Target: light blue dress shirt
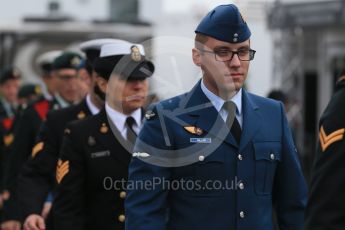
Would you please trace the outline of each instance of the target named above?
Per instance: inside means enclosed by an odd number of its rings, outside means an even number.
[[[216,95],[208,89],[207,88],[202,79],[201,84],[201,88],[203,92],[206,96],[211,102],[218,112],[225,122],[228,115],[228,111],[222,108],[225,101],[223,99]],[[236,104],[236,117],[242,129],[243,118],[242,109],[242,87],[234,96],[231,100],[232,101]]]

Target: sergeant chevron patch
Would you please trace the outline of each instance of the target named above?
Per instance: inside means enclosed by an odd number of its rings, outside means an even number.
[[[38,155],[36,154],[42,150],[44,146],[44,142],[39,142],[33,147],[31,155],[33,159],[36,155]]]
[[[59,185],[60,183],[64,177],[69,171],[69,161],[67,160],[68,161],[63,161],[60,159],[59,158],[57,165],[56,176],[56,180]]]
[[[7,134],[9,135],[4,135],[3,140],[5,146],[7,147],[12,144],[12,143],[14,139],[14,138],[13,134]]]
[[[345,128],[339,129],[333,132],[328,135],[327,136],[324,130],[323,126],[321,126],[319,136],[319,138],[321,146],[323,152],[332,144],[337,141],[342,140],[344,137]]]

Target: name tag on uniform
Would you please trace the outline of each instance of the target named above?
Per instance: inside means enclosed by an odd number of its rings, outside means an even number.
[[[212,143],[211,138],[190,138],[190,143],[211,143],[211,141]]]
[[[91,154],[91,158],[96,158],[110,156],[110,152],[108,149],[107,151],[103,151],[92,153]]]

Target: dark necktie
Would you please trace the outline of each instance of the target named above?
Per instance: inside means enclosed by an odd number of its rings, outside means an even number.
[[[134,145],[136,137],[136,134],[134,130],[133,131],[133,126],[135,123],[135,121],[133,117],[129,116],[130,117],[127,117],[125,124],[127,128],[127,134],[126,132],[127,141],[131,142],[130,143]]]
[[[242,131],[239,123],[236,117],[236,106],[234,102],[230,101],[226,101],[223,106],[226,111],[228,111],[228,115],[226,120],[226,124],[230,130],[232,134],[236,140],[238,144],[240,143],[241,135]]]

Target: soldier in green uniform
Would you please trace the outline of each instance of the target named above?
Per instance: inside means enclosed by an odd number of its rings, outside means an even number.
[[[20,86],[20,82],[21,74],[18,68],[13,67],[9,67],[4,69],[1,73],[0,80],[0,91],[1,95],[0,102],[0,120],[14,116],[16,107],[17,105],[17,94]]]
[[[14,132],[13,148],[9,157],[6,171],[5,186],[9,191],[10,197],[4,204],[4,213],[2,227],[4,228],[9,225],[17,225],[20,218],[19,213],[19,209],[17,201],[17,176],[23,164],[28,158],[34,145],[37,134],[42,121],[44,121],[49,110],[54,109],[58,109],[69,106],[69,105],[78,101],[79,99],[79,93],[77,77],[77,68],[80,64],[81,58],[79,54],[68,52],[64,52],[55,58],[52,64],[52,77],[56,79],[57,87],[56,92],[51,99],[41,98],[26,108],[19,119]]]
[[[48,100],[52,100],[54,95],[57,90],[57,79],[54,77],[53,72],[53,65],[52,65],[55,59],[63,53],[63,51],[59,50],[53,50],[44,53],[39,56],[36,60],[36,64],[38,68],[40,71],[40,77],[42,81],[44,84],[42,85],[46,88],[43,92],[44,94],[44,98]]]
[[[3,201],[7,199],[7,194],[4,190],[4,186],[5,168],[7,160],[11,145],[13,141],[13,128],[14,120],[16,116],[17,107],[18,103],[17,93],[19,89],[21,74],[18,68],[12,67],[7,67],[1,71],[0,78],[0,216],[2,212]]]

